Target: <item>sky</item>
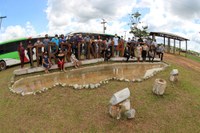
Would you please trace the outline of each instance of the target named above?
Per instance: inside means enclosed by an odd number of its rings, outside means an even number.
[[[137,11],[142,14],[141,21],[143,24],[148,25],[148,32],[165,32],[175,34],[189,39],[188,44],[188,49],[200,52],[200,0],[181,0],[177,1],[171,0],[105,0],[20,0],[16,1],[10,0],[0,0],[0,16],[6,16],[8,17],[2,20],[0,32],[0,42],[21,37],[40,36],[44,36],[47,32],[49,35],[60,34],[65,34],[73,31],[94,32],[102,33],[103,31],[102,19],[106,19],[106,33],[113,34],[117,33],[119,36],[132,37],[133,35],[129,34],[130,28],[130,14],[134,13]],[[163,38],[156,38],[158,43],[163,43]],[[181,48],[185,50],[185,42],[182,42]],[[176,40],[176,47],[180,43]],[[170,44],[173,45],[173,39]]]

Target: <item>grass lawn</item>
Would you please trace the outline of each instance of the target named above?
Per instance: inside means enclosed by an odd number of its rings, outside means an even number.
[[[187,58],[188,58],[193,60],[197,62],[200,62],[200,57],[192,55],[189,55],[188,53]]]
[[[0,83],[1,87],[0,92],[0,132],[45,132],[114,132],[112,133],[120,132],[124,133],[125,132],[167,132],[171,133],[174,132],[194,132],[200,132],[200,82],[196,79],[200,79],[200,74],[196,71],[186,69],[175,64],[171,64],[166,70],[147,80],[140,83],[131,83],[113,81],[94,90],[89,90],[85,89],[81,90],[74,90],[68,87],[63,88],[58,87],[38,95],[23,96],[11,93],[8,88],[8,84],[12,76],[12,72],[18,67],[13,67],[1,72]],[[116,120],[110,117],[108,113],[108,103],[113,93],[126,87],[130,88],[131,94],[131,105],[136,111],[136,117],[131,120],[122,119],[120,120]],[[152,87],[156,78],[161,78],[167,80],[167,88],[164,96],[157,96],[152,93]],[[179,82],[175,83],[169,83],[169,73],[174,68],[179,69]]]

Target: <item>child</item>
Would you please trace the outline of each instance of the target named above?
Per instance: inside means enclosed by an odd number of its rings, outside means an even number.
[[[45,73],[49,73],[48,69],[49,70],[51,66],[51,65],[50,61],[47,55],[47,52],[45,52],[43,58],[42,63],[45,68]]]
[[[78,68],[80,65],[80,61],[76,58],[74,54],[71,54],[71,55],[70,59],[73,64],[74,64],[75,68]]]

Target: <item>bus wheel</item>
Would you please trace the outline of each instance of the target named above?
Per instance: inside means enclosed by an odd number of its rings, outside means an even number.
[[[5,70],[6,68],[6,62],[2,60],[0,62],[0,70]]]

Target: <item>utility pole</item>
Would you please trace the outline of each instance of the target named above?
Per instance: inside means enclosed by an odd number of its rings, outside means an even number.
[[[124,40],[126,40],[126,32],[128,31],[124,31],[125,35],[124,33]]]
[[[108,23],[104,20],[106,19],[101,19],[104,21],[100,23],[103,24],[103,33],[105,33],[106,27],[105,28],[105,23]]]
[[[7,16],[0,16],[0,29],[1,31],[1,27],[2,19],[7,18]]]

